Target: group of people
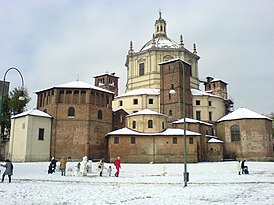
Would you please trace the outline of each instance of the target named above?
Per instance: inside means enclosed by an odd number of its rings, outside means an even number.
[[[119,176],[121,165],[120,157],[116,157],[118,158],[114,161],[114,165],[116,169],[116,171],[114,175],[117,177]],[[98,164],[99,174],[102,178],[102,174],[104,169],[104,158],[100,160]],[[109,175],[110,176],[111,176],[112,168],[112,166],[109,166],[107,170]]]
[[[50,162],[48,170],[48,174],[51,174],[55,172],[56,170],[57,165],[57,161],[53,156]],[[65,176],[66,174],[66,170],[67,158],[66,160],[64,156],[60,159],[60,166],[61,176]],[[121,164],[120,157],[116,157],[118,158],[114,161],[114,165],[116,169],[116,171],[115,176],[118,177],[120,172]],[[99,174],[99,176],[103,177],[102,176],[104,168],[104,158],[100,160],[98,164]],[[110,165],[107,170],[109,175],[110,176],[111,176],[112,168]],[[80,169],[80,166],[79,167]]]
[[[248,167],[246,166],[245,165],[246,160],[242,160],[244,161],[238,161],[237,167],[238,175],[245,174],[249,174]]]

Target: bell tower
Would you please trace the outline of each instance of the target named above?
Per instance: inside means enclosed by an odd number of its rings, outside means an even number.
[[[114,96],[117,96],[118,94],[118,81],[119,77],[114,75],[116,74],[114,73],[105,73],[100,75],[94,76],[95,80],[95,86],[103,88],[108,90],[112,92],[114,92]]]

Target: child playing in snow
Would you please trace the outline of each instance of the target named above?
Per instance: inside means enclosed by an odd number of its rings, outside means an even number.
[[[109,174],[109,176],[111,176],[112,168],[113,167],[109,166],[108,170],[107,170]]]

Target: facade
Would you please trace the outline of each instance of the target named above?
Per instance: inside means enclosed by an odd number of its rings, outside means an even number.
[[[48,114],[38,110],[33,109],[14,116],[12,117],[11,122],[11,130],[10,137],[8,158],[15,162],[23,162],[42,161],[46,161],[50,159],[50,147],[51,125],[52,117]]]
[[[270,160],[273,155],[272,132],[272,120],[262,115],[256,113],[245,108],[240,108],[218,120],[217,125],[217,134],[224,142],[224,159],[240,159],[257,160],[261,160],[265,161]]]
[[[140,88],[141,89],[136,89],[120,95],[115,97],[113,101],[113,109],[115,110],[122,109],[126,111],[128,113],[134,113],[140,111],[144,109],[148,109],[152,110],[156,112],[160,112],[160,97],[159,99],[160,93],[160,89]]]
[[[219,96],[195,89],[191,89],[192,96],[193,112],[193,118],[199,120],[211,123],[215,122],[226,114],[226,100],[223,98]]]
[[[207,161],[214,162],[224,161],[223,160],[223,141],[218,139],[212,138],[207,142]]]
[[[143,88],[153,88],[160,89],[160,68],[159,63],[173,59],[178,58],[191,65],[192,73],[190,81],[191,88],[199,89],[198,68],[198,61],[200,57],[197,55],[195,43],[194,45],[193,52],[191,52],[185,48],[182,35],[180,37],[180,42],[179,44],[169,38],[168,39],[166,27],[167,26],[166,21],[162,18],[160,13],[159,17],[156,21],[154,26],[155,30],[152,39],[147,42],[140,50],[136,52],[133,49],[133,44],[134,43],[130,42],[130,48],[128,52],[126,63],[127,71],[127,77],[126,92],[136,89]]]
[[[96,159],[104,157],[107,152],[107,146],[104,135],[112,130],[112,102],[114,95],[114,93],[105,89],[79,81],[75,81],[61,85],[52,87],[36,92],[37,96],[37,108],[48,113],[53,117],[51,141],[51,155],[57,158],[61,158],[63,156],[79,159],[85,156],[91,159]]]
[[[123,160],[123,162],[140,163],[147,163],[151,162],[158,163],[167,163],[165,162],[176,163],[183,162],[184,156],[183,136],[184,131],[182,129],[166,128],[162,125],[166,123],[166,118],[163,114],[148,110],[144,110],[127,116],[127,127],[110,132],[106,136],[108,143],[108,158],[112,163],[119,155]],[[198,141],[200,137],[199,133],[188,131],[186,131],[187,143],[187,158],[188,162],[198,162],[197,147]],[[132,127],[136,127],[133,130]]]

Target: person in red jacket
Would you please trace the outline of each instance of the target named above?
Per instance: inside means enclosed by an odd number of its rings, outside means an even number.
[[[116,157],[118,158],[114,161],[115,168],[116,166],[116,171],[115,176],[118,177],[119,176],[119,172],[121,167],[120,162],[121,164],[120,157]]]

